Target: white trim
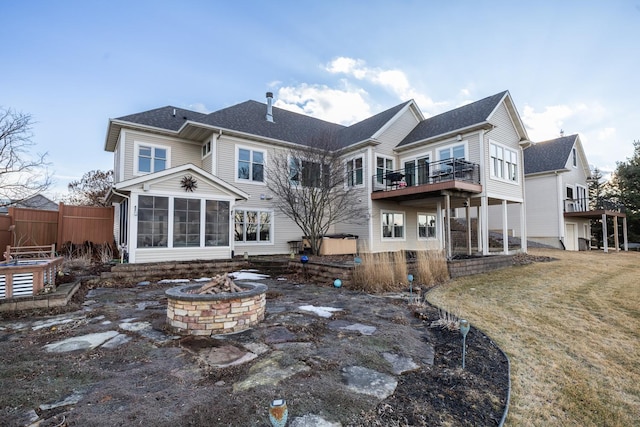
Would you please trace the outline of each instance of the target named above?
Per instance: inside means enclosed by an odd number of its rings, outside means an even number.
[[[459,141],[455,141],[451,143],[435,148],[437,161],[445,160],[441,158],[441,151],[448,149],[450,150],[451,156],[453,156],[453,148],[458,146],[463,145],[464,149],[464,156],[463,160],[469,159],[468,146],[468,140],[465,140]]]
[[[231,217],[230,224],[230,229],[233,230],[231,238],[234,246],[236,245],[243,246],[273,246],[275,243],[275,218],[273,209],[267,209],[251,207],[240,207],[234,206]],[[245,240],[235,241],[235,215],[236,211],[244,211],[242,212],[252,211],[260,213],[265,212],[269,213],[270,217],[270,228],[269,241],[247,241]],[[257,232],[257,236],[259,236],[260,231],[258,228]],[[246,239],[246,234],[242,236]],[[245,218],[246,220],[246,213]]]
[[[153,173],[160,172],[163,170],[171,169],[171,146],[160,145],[153,143],[149,143],[137,140],[134,140],[133,159],[134,162],[133,167],[133,175],[136,176],[148,175]],[[152,169],[148,172],[139,170],[139,153],[140,147],[149,147],[153,149],[155,154],[155,149],[162,149],[166,151],[165,168],[160,171],[156,171],[153,169],[155,156],[152,153],[150,169]]]
[[[490,162],[489,169],[489,175],[490,179],[512,185],[520,185],[521,174],[519,170],[523,169],[523,158],[518,151],[506,145],[493,140],[489,138],[489,158]],[[495,175],[493,171],[494,166],[493,157],[491,151],[493,145],[502,149],[503,154],[502,161],[502,176]],[[509,179],[509,170],[508,165],[512,162],[508,162],[506,156],[508,152],[515,155],[517,163],[516,164],[516,180]]]
[[[234,166],[234,182],[253,185],[266,186],[267,162],[267,150],[244,145],[236,144],[234,148],[235,148]],[[250,151],[250,164],[252,164],[253,151],[263,153],[263,181],[255,181],[251,179],[244,179],[238,178],[238,174],[239,152],[241,149]],[[252,170],[249,171],[250,177],[252,174]]]
[[[380,209],[380,230],[381,242],[390,241],[388,242],[395,241],[406,241],[407,229],[407,216],[405,211],[401,211],[385,209]],[[384,214],[398,214],[402,215],[403,221],[403,237],[384,237],[384,231],[383,218]]]
[[[390,171],[396,170],[396,160],[394,156],[390,156],[385,154],[374,152],[374,162],[372,166],[376,173],[370,175],[375,176],[374,188],[380,187],[384,187],[385,183],[384,182],[384,175],[383,176],[383,182],[379,183],[377,180],[377,159],[380,158],[392,161]],[[385,166],[384,170],[384,174],[388,172]]]
[[[431,212],[416,212],[416,237],[418,241],[432,241],[438,239],[438,230],[437,213]],[[433,237],[420,237],[420,234],[419,227],[420,229],[419,218],[420,215],[432,216],[434,218],[435,236]],[[428,231],[428,225],[427,228]]]
[[[119,170],[118,177],[121,182],[125,176],[125,162],[126,140],[126,131],[123,129],[121,129],[120,136],[120,141],[118,145],[119,152],[119,156],[118,163],[119,161],[118,170]]]
[[[366,179],[365,170],[365,157],[364,153],[360,153],[353,155],[346,158],[343,163],[345,175],[347,175],[344,184],[345,189],[360,189],[365,188]],[[362,164],[362,184],[356,184],[349,186],[348,171],[347,163],[352,162],[360,157]]]

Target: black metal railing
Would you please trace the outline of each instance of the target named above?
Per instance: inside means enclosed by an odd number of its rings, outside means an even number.
[[[587,198],[576,198],[572,199],[564,199],[564,212],[584,212],[596,210],[605,210],[624,213],[625,209],[624,205],[607,198],[598,198],[594,200]]]
[[[435,162],[427,163],[419,165],[405,165],[404,169],[383,172],[379,172],[372,177],[373,189],[378,190],[390,191],[403,188],[456,180],[478,184],[480,183],[480,172],[479,165],[460,159],[448,159]]]

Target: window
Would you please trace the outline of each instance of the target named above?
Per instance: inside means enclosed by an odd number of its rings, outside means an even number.
[[[322,172],[327,173],[329,167],[321,167],[320,163],[298,159],[291,157],[289,159],[289,175],[291,184],[296,185],[300,185],[304,187],[311,187],[320,188],[322,183]],[[325,176],[324,178],[330,178]]]
[[[225,201],[206,200],[205,217],[205,246],[229,246],[229,222],[230,218],[229,213],[229,202]]]
[[[363,181],[363,157],[357,157],[347,161],[346,165],[347,175],[347,186],[351,187],[358,186],[362,186],[364,182]]]
[[[465,148],[464,144],[463,144],[453,146],[444,148],[439,151],[439,156],[440,160],[451,159],[451,158],[456,159],[465,159]]]
[[[436,219],[435,215],[431,214],[418,214],[418,238],[423,239],[432,238],[436,238]]]
[[[513,182],[518,182],[518,153],[515,151],[491,142],[490,147],[490,155],[491,159],[490,166],[490,172],[492,177]]]
[[[211,151],[211,142],[209,139],[202,147],[202,156],[203,158],[208,155]]]
[[[376,159],[376,179],[378,184],[385,184],[384,179],[386,174],[393,171],[393,159],[384,157],[377,156]]]
[[[173,239],[173,247],[200,247],[200,199],[174,198],[174,211],[173,222],[174,226]]]
[[[234,240],[237,242],[271,242],[271,213],[267,211],[239,210],[236,210],[234,216],[235,220],[234,229]]]
[[[394,212],[382,212],[382,235],[383,239],[404,239],[404,213]]]
[[[572,164],[574,168],[577,168],[577,151],[575,147],[572,150]]]
[[[256,182],[264,182],[264,152],[260,151],[239,148],[238,151],[237,174],[237,178],[241,180],[246,180]]]
[[[140,145],[138,148],[138,172],[143,173],[151,173],[161,171],[167,169],[168,154],[168,150],[165,148],[156,147],[147,145]]]
[[[168,223],[168,203],[169,199],[167,197],[139,196],[137,213],[138,221],[138,232],[137,247],[167,247]]]

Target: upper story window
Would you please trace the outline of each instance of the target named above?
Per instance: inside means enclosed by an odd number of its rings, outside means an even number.
[[[347,182],[348,187],[362,186],[364,184],[364,180],[363,173],[364,175],[363,162],[363,157],[361,156],[348,160],[346,164]]]
[[[577,151],[575,147],[572,150],[572,164],[574,168],[577,168]]]
[[[388,157],[378,156],[376,158],[376,180],[378,184],[385,184],[385,177],[388,173],[393,171],[393,159]]]
[[[323,180],[323,175],[328,174],[328,167],[320,165],[319,163],[290,157],[289,160],[289,177],[291,184],[298,186],[320,188]],[[324,178],[328,178],[326,175]]]
[[[207,156],[210,152],[211,154],[211,142],[209,139],[202,147],[202,156],[203,158]]]
[[[142,144],[137,146],[137,155],[138,159],[137,168],[137,173],[153,173],[167,169],[168,165],[168,148]]]
[[[465,159],[465,146],[466,145],[462,144],[446,147],[439,150],[439,160],[454,159]]]
[[[505,180],[513,182],[518,182],[518,152],[494,143],[490,143],[490,155],[491,159],[490,164],[490,169],[491,177]]]
[[[418,214],[418,239],[436,238],[436,219],[435,215],[431,214]]]
[[[405,235],[405,216],[403,212],[382,212],[381,219],[382,217],[382,239],[404,239]]]
[[[237,179],[255,182],[264,182],[264,163],[265,155],[264,151],[250,149],[238,148],[237,155]]]

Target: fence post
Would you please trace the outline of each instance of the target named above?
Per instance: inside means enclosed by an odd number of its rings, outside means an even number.
[[[61,245],[65,242],[62,242],[63,230],[64,207],[64,202],[59,202],[58,213],[57,235],[57,241],[59,245]]]

